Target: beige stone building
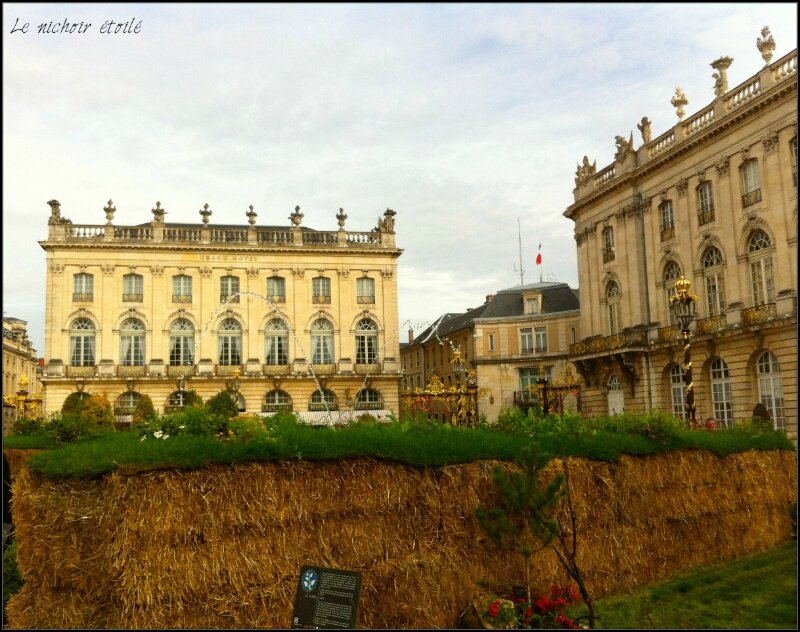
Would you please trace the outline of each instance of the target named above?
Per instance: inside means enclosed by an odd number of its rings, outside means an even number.
[[[445,313],[425,330],[401,348],[404,391],[424,388],[435,374],[447,388],[458,384],[453,372],[454,350],[458,350],[465,370],[475,370],[479,390],[478,413],[491,422],[496,419],[501,409],[529,403],[530,387],[543,375],[552,383],[558,383],[563,378],[566,368],[569,345],[580,338],[580,317],[578,292],[565,284],[544,282],[529,284],[503,290],[488,296],[481,306],[462,313]]]
[[[115,225],[112,201],[105,207],[106,224],[77,225],[62,216],[59,202],[52,199],[48,238],[40,243],[47,256],[44,406],[47,413],[57,411],[71,393],[104,393],[114,405],[118,420],[126,421],[142,394],[149,395],[159,412],[182,406],[188,390],[195,390],[205,400],[224,389],[231,393],[242,411],[259,414],[291,409],[310,422],[344,421],[361,412],[397,410],[400,378],[396,270],[400,250],[395,246],[394,211],[388,209],[371,231],[354,232],[345,229],[346,214],[340,208],[337,231],[317,231],[301,225],[303,216],[297,206],[287,227],[258,227],[253,207],[246,213],[249,224],[214,226],[208,204],[201,210],[202,224],[175,224],[164,222],[165,211],[157,202],[151,221],[135,225]]]
[[[20,389],[20,380],[24,376],[27,390],[32,394],[42,390],[37,374],[37,360],[36,351],[28,337],[27,322],[18,318],[3,316],[3,396],[12,395]]]
[[[638,124],[643,144],[635,149],[632,135],[617,136],[615,161],[598,171],[586,156],[576,172],[573,204],[563,214],[575,222],[581,294],[581,331],[584,338],[570,347],[570,356],[584,379],[583,404],[589,414],[660,409],[684,416],[683,348],[668,305],[678,277],[685,276],[697,297],[690,351],[698,421],[713,417],[723,427],[752,416],[756,404],[764,404],[776,427],[797,438],[797,50],[772,62],[773,41],[766,28],[758,42],[764,62],[760,70],[736,87],[728,88],[726,72],[733,60],[723,57],[711,63],[716,81],[713,101],[685,119],[686,99],[679,87],[672,100],[679,122],[654,138],[646,117]]]

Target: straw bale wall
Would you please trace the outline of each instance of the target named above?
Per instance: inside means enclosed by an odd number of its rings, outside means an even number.
[[[294,461],[206,467],[195,471],[155,471],[132,474],[114,473],[95,480],[49,480],[17,466],[13,484],[13,513],[18,539],[18,561],[26,585],[8,604],[8,623],[15,628],[227,628],[289,627],[299,568],[304,564],[360,571],[363,580],[357,625],[370,628],[451,628],[479,591],[477,579],[509,584],[524,577],[518,557],[498,551],[481,531],[474,516],[475,507],[494,503],[493,461],[423,469],[368,458],[327,462]],[[796,501],[797,452],[753,451],[722,458],[700,450],[641,458],[623,456],[617,464],[571,458],[567,460],[579,531],[579,558],[595,597],[663,579],[686,569],[767,549],[791,537],[790,505]],[[536,555],[533,577],[539,587],[567,580],[551,551]],[[554,472],[563,466],[558,458],[547,467]]]

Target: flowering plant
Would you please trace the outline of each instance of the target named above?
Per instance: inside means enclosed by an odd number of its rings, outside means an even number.
[[[552,585],[549,592],[542,594],[529,603],[525,597],[519,597],[512,600],[501,598],[493,595],[484,601],[485,606],[480,618],[495,628],[582,629],[567,613],[567,608],[576,605],[581,600],[576,586],[570,585],[563,587]]]

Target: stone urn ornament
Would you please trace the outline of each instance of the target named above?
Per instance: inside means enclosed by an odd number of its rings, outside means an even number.
[[[688,104],[688,100],[684,92],[680,87],[676,87],[675,95],[671,98],[671,104],[676,108],[676,112],[679,120],[682,120],[685,114],[684,106]]]

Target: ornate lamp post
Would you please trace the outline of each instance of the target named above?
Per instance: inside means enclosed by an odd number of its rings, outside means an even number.
[[[460,382],[461,376],[464,372],[464,368],[459,349],[454,349],[454,356],[451,362],[453,372],[456,378],[456,383],[457,387],[460,387]]]
[[[685,406],[689,419],[690,427],[696,427],[696,408],[694,404],[694,399],[692,375],[692,365],[690,357],[690,332],[689,327],[695,316],[695,310],[697,297],[689,291],[691,283],[682,276],[675,282],[676,294],[670,298],[670,307],[676,320],[680,324],[684,349],[684,380],[686,384],[686,401]]]

